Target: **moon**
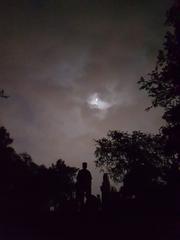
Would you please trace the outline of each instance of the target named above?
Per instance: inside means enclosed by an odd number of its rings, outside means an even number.
[[[90,108],[94,109],[105,110],[107,109],[112,105],[106,101],[104,101],[104,100],[100,98],[98,93],[93,93],[95,94],[90,95],[87,101]]]

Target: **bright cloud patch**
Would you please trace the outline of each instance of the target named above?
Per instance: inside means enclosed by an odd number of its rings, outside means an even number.
[[[95,109],[104,110],[109,109],[107,108],[111,107],[111,104],[101,99],[97,93],[92,94],[90,97],[89,97],[87,101],[90,107],[91,108]]]

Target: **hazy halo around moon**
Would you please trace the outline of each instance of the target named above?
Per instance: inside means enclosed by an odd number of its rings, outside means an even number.
[[[95,94],[90,95],[87,100],[89,107],[92,109],[106,110],[111,107],[111,104],[106,101],[105,101],[100,98],[98,93],[93,93]]]

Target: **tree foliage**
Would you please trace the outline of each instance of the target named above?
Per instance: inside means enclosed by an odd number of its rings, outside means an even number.
[[[159,134],[156,135],[143,133],[139,131],[134,131],[132,134],[120,131],[109,131],[106,138],[96,140],[96,148],[95,152],[96,158],[96,165],[101,168],[105,168],[114,180],[119,182],[123,182],[128,189],[129,190],[145,192],[145,189],[149,189],[155,184],[167,184],[171,181],[171,188],[174,184],[179,174],[179,169],[180,163],[179,159],[180,155],[179,141],[180,137],[180,4],[177,3],[168,11],[166,24],[170,29],[167,33],[164,40],[163,49],[159,51],[156,65],[154,70],[149,74],[147,79],[142,77],[139,82],[140,89],[147,91],[148,95],[152,100],[152,106],[147,109],[160,106],[164,109],[163,119],[166,121],[166,125],[161,128]]]
[[[67,166],[63,160],[62,159],[58,159],[54,165],[53,163],[49,169],[48,168],[49,182],[49,195],[50,195],[52,200],[56,203],[60,202],[60,199],[62,202],[62,198],[65,202],[68,198],[69,200],[72,196],[72,193],[75,192],[75,177],[78,169],[76,168]]]
[[[167,111],[172,108],[180,104],[180,77],[179,73],[180,65],[180,13],[180,8],[179,4],[175,5],[168,11],[167,16],[166,25],[171,27],[169,31],[166,33],[164,42],[163,47],[159,52],[155,69],[149,75],[148,80],[142,77],[139,82],[140,88],[146,90],[148,94],[152,99],[152,105],[155,107],[159,106],[163,107]],[[166,118],[166,115],[163,116]]]
[[[17,154],[11,145],[13,141],[5,128],[1,126],[0,131],[0,187],[1,191],[0,204],[0,208],[1,212],[6,211],[10,211],[15,210],[19,213],[24,211],[23,208],[30,212],[37,212],[43,210],[48,210],[49,202],[53,202],[62,201],[62,199],[66,199],[71,196],[74,189],[74,183],[75,185],[74,177],[76,173],[77,169],[72,167],[67,166],[62,160],[58,160],[55,164],[48,168],[43,165],[39,165],[34,163],[30,155],[26,153]]]
[[[152,169],[162,170],[165,166],[168,167],[172,160],[163,155],[163,140],[160,135],[147,134],[139,131],[135,131],[131,134],[126,132],[118,131],[109,131],[106,138],[101,138],[103,139],[96,140],[96,148],[95,152],[96,160],[96,165],[101,168],[105,168],[109,172],[114,181],[120,182],[123,181],[125,176],[134,169],[138,167],[142,167]]]
[[[141,78],[139,82],[140,88],[141,89],[145,90],[152,99],[152,107],[157,107],[159,106],[165,109],[164,110],[163,118],[166,122],[166,125],[161,128],[163,134],[167,141],[166,147],[166,151],[168,155],[174,154],[178,160],[180,157],[179,141],[180,135],[180,5],[177,1],[173,6],[167,13],[167,17],[166,24],[169,28],[169,31],[166,33],[162,50],[160,50],[157,58],[157,62],[154,70],[150,73],[148,78]]]

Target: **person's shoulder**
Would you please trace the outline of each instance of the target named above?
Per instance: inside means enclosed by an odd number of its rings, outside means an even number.
[[[78,171],[78,175],[79,175],[83,173],[83,169],[81,169]]]
[[[80,169],[78,173],[82,173],[83,171],[83,169]]]
[[[86,170],[89,175],[91,176],[91,172],[88,170]]]

